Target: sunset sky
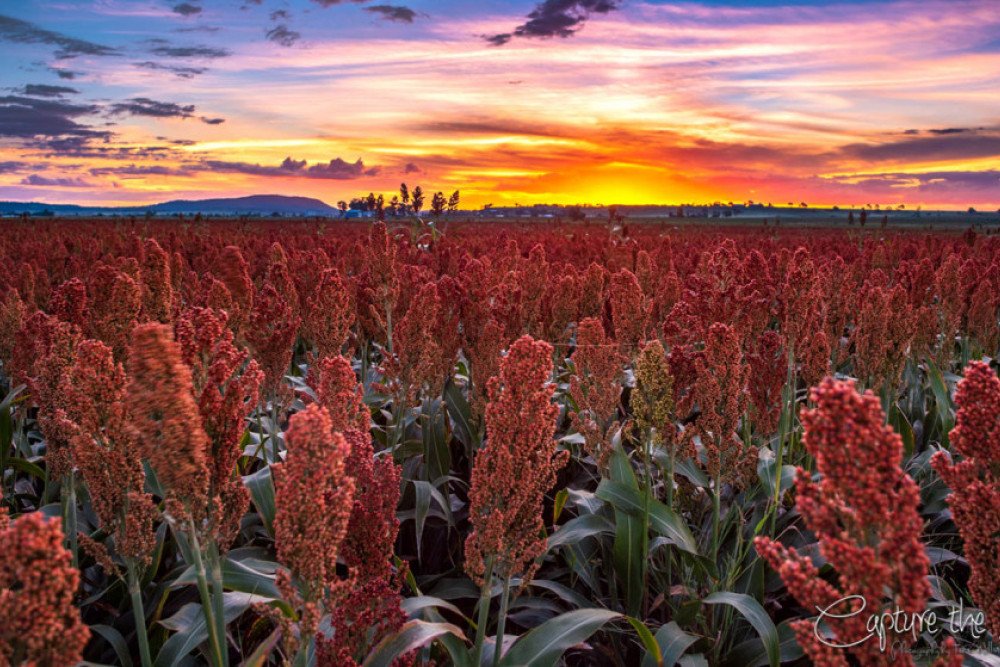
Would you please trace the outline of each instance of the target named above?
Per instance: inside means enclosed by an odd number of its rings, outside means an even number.
[[[460,190],[466,207],[548,202],[621,204],[732,201],[853,205],[996,209],[1000,204],[1000,3],[996,0],[926,0],[906,2],[670,2],[623,0],[0,0],[0,200],[119,204],[268,193],[311,196],[331,203],[367,192],[394,192],[402,181],[433,191]]]

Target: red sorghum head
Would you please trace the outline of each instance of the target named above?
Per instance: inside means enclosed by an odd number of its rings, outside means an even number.
[[[494,573],[502,578],[521,573],[523,583],[529,582],[536,568],[534,560],[546,550],[541,512],[544,496],[554,485],[556,472],[565,464],[568,452],[557,453],[554,438],[558,409],[551,401],[553,389],[548,383],[552,372],[552,350],[549,344],[524,336],[514,343],[501,363],[500,375],[490,380],[486,413],[487,441],[474,460],[470,496],[470,520],[474,529],[465,543],[466,570],[479,585],[488,585]],[[487,564],[493,559],[493,572],[487,571]]]

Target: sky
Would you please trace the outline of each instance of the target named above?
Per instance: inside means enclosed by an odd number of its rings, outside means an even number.
[[[392,194],[402,181],[430,192],[460,190],[463,207],[544,204],[658,204],[756,201],[762,203],[996,210],[1000,205],[1000,3],[995,0],[814,1],[488,0],[0,0],[0,200],[113,205],[258,194],[308,195],[332,203],[373,191]]]

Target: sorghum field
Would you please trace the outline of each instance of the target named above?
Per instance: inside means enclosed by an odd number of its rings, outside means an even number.
[[[1000,635],[1000,385],[995,358],[1000,342],[1000,238],[987,233],[816,229],[452,223],[445,232],[426,224],[105,219],[4,222],[0,237],[0,353],[3,399],[0,415],[0,660],[3,664],[236,665],[821,665],[1000,664],[992,638]]]

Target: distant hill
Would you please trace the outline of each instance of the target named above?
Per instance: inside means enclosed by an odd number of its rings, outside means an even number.
[[[176,214],[259,215],[270,215],[274,213],[293,216],[340,215],[339,210],[317,199],[304,197],[276,195],[255,195],[246,197],[197,200],[175,200],[146,206],[110,207],[49,204],[37,202],[0,202],[0,215],[24,214],[35,215],[49,212],[59,215],[93,215],[100,214],[115,215],[143,215],[148,211],[159,214]]]

